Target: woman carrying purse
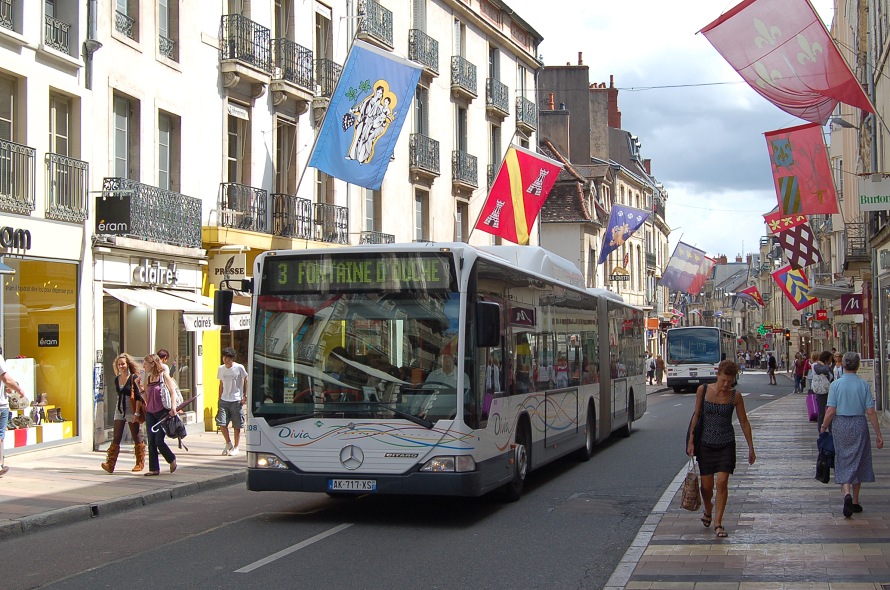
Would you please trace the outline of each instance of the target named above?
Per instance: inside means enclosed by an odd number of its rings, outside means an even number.
[[[177,467],[176,456],[166,443],[164,428],[152,429],[154,425],[161,421],[168,415],[172,416],[176,415],[176,409],[172,401],[172,397],[175,393],[175,384],[171,378],[164,369],[160,359],[156,354],[150,354],[143,359],[146,383],[144,387],[144,395],[146,410],[146,426],[148,438],[148,449],[149,469],[145,476],[156,476],[160,475],[159,454],[163,455],[169,466],[170,473],[176,472]],[[166,401],[171,407],[167,407],[161,391],[162,379],[167,391]]]
[[[113,419],[113,437],[112,442],[107,451],[106,461],[101,464],[102,469],[109,473],[113,473],[118,458],[125,425],[129,427],[131,435],[135,444],[134,448],[136,463],[131,471],[138,472],[144,469],[146,445],[143,439],[140,427],[142,420],[141,413],[138,409],[142,399],[136,380],[136,367],[134,359],[126,353],[122,353],[114,360],[115,378],[115,386],[118,396]]]

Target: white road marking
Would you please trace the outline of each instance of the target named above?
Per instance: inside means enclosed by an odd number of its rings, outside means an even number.
[[[299,550],[324,539],[343,530],[352,526],[352,523],[346,523],[333,528],[292,546],[275,553],[235,571],[235,573],[248,573],[252,571]]]

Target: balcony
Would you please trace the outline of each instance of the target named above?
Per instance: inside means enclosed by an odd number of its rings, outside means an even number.
[[[529,133],[536,131],[537,127],[537,111],[535,103],[523,97],[516,97],[516,123],[519,130]]]
[[[657,269],[656,253],[646,252],[645,255],[645,262],[647,269]]]
[[[408,58],[423,65],[424,71],[430,78],[438,77],[439,72],[438,41],[431,37],[422,31],[417,29],[411,29],[409,32]]]
[[[128,197],[130,205],[126,221],[127,230],[125,235],[143,240],[192,248],[200,248],[202,244],[201,237],[201,200],[167,190],[119,177],[105,177],[102,190],[106,195]]]
[[[348,244],[348,208],[334,205],[319,203],[315,203],[314,208],[315,240],[323,242],[343,244]]]
[[[474,156],[462,151],[452,151],[452,182],[453,188],[457,191],[471,191],[478,188],[478,171],[477,158]]]
[[[409,140],[409,172],[417,178],[421,178],[431,181],[440,175],[440,161],[439,142],[424,135],[420,134],[411,134]]]
[[[136,36],[136,21],[128,15],[118,11],[115,11],[115,30],[129,38],[135,40]]]
[[[476,66],[461,56],[452,56],[451,61],[451,92],[457,97],[471,101],[477,97],[477,81]]]
[[[218,226],[263,233],[267,232],[267,191],[254,187],[233,183],[221,183],[218,196]]]
[[[312,50],[306,48],[292,41],[280,38],[272,40],[272,51],[274,62],[273,74],[270,89],[272,96],[273,104],[277,106],[288,100],[296,101],[298,115],[305,113],[314,95],[314,62]]]
[[[502,120],[509,115],[509,89],[505,84],[494,78],[486,78],[486,109],[488,113]]]
[[[831,271],[831,265],[829,261],[823,261],[815,265],[811,265],[808,269],[810,270],[812,279],[811,283],[815,285],[831,285],[834,281],[833,273]]]
[[[176,42],[162,35],[159,35],[158,44],[159,42],[158,49],[159,53],[168,59],[175,61],[177,61],[176,46]]]
[[[390,244],[395,243],[395,235],[372,231],[362,231],[360,235],[360,244]]]
[[[0,0],[0,27],[2,27],[10,30],[14,30],[13,11],[12,0]]]
[[[342,72],[342,66],[328,59],[315,59],[315,69],[316,83],[318,87],[318,96],[330,99],[333,94]]]
[[[273,214],[272,219],[272,234],[278,236],[308,240],[312,239],[313,235],[312,215],[313,211],[313,202],[290,195],[275,193],[272,197]]]
[[[271,44],[271,34],[269,29],[241,15],[222,15],[219,34],[220,60],[220,70],[224,77],[222,85],[226,88],[233,88],[242,82],[252,85],[251,95],[256,98],[262,95],[271,80],[272,67]]]
[[[654,201],[654,212],[658,218],[664,221],[665,220],[666,210],[665,203],[663,200],[656,198]]]
[[[858,277],[861,270],[866,270],[870,269],[871,259],[867,233],[867,223],[861,215],[860,221],[854,222],[846,222],[844,225],[845,243],[843,268],[845,277]]]
[[[490,164],[487,167],[487,187],[490,192],[493,185],[498,170],[498,166]]]
[[[359,0],[358,9],[359,22],[357,34],[358,38],[376,45],[388,51],[393,51],[393,12],[373,0]]]
[[[58,19],[49,16],[45,16],[45,22],[44,43],[46,46],[66,54],[70,54],[69,41],[69,35],[70,25]]]
[[[45,179],[47,208],[45,214],[46,218],[61,221],[75,223],[84,223],[88,213],[88,163],[62,155],[49,153],[46,156],[46,175]]]
[[[24,215],[28,215],[35,210],[35,168],[36,152],[34,148],[7,141],[0,140],[0,211]]]

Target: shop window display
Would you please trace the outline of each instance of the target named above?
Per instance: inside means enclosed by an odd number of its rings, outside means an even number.
[[[74,263],[7,258],[2,261],[16,272],[3,276],[3,330],[2,347],[10,371],[21,384],[28,399],[28,405],[12,410],[11,431],[3,441],[6,449],[51,442],[79,435],[76,416],[78,372],[77,293],[78,264]]]

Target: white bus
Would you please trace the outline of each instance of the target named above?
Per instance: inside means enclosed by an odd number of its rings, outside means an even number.
[[[332,495],[365,493],[476,496],[499,489],[507,500],[518,499],[529,471],[570,453],[588,460],[596,444],[615,431],[626,437],[647,408],[644,374],[644,314],[609,292],[583,289],[581,273],[570,263],[537,247],[495,246],[477,249],[462,243],[376,245],[299,251],[269,251],[258,256],[253,269],[252,334],[249,361],[250,386],[246,434],[249,490],[325,492]]]
[[[673,388],[678,393],[685,390],[694,391],[701,384],[716,382],[717,367],[722,360],[729,359],[735,361],[737,354],[737,339],[733,333],[716,327],[696,326],[674,328],[667,330],[667,356],[666,360],[667,378],[667,386]]]

